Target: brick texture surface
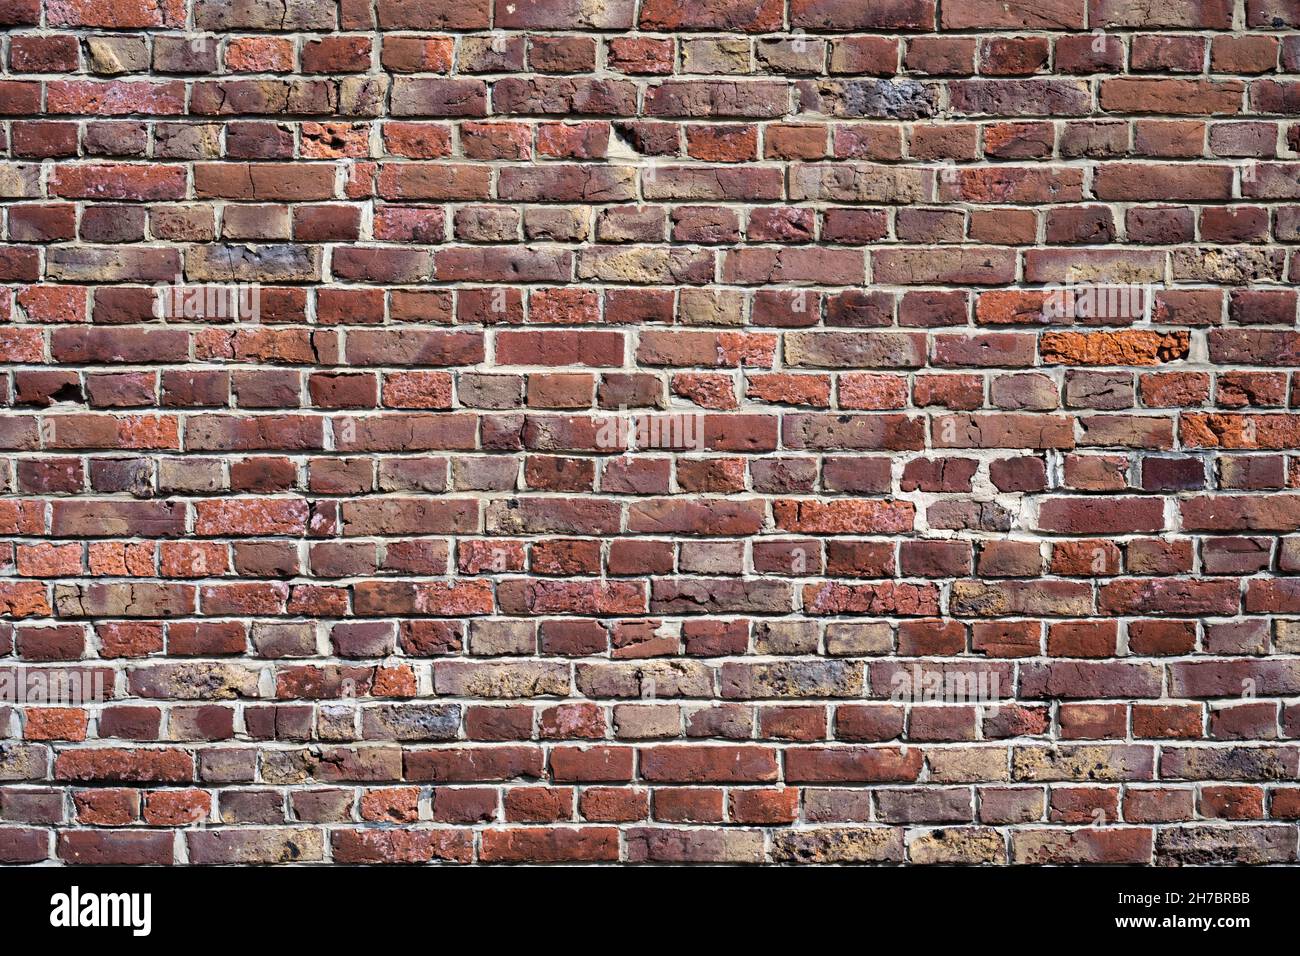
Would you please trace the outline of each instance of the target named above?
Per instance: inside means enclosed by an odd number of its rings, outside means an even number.
[[[1296,861],[1300,795],[1300,330],[1300,6],[1293,0],[0,0],[0,863],[1266,863]]]

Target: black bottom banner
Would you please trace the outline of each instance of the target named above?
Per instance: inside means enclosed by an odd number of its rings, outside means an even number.
[[[715,938],[731,947],[752,937],[755,943],[790,942],[803,945],[827,932],[921,934],[927,943],[971,942],[983,936],[990,946],[1030,940],[1025,931],[1086,947],[1099,937],[1155,941],[1170,933],[1183,940],[1191,932],[1225,945],[1261,929],[1278,934],[1290,927],[1296,872],[1287,867],[1143,868],[668,868],[625,869],[558,867],[455,869],[446,867],[128,868],[0,868],[5,927],[19,939],[37,936],[70,943],[106,941],[142,947],[296,943],[312,945],[452,943],[443,933],[454,925],[503,940],[536,932],[541,940],[663,941],[688,938],[696,944]],[[608,936],[615,923],[626,923],[619,936]]]

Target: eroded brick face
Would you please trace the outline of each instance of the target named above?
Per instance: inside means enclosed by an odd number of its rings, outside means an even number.
[[[131,863],[1183,863],[1296,861],[1300,808],[1300,415],[1293,400],[1300,235],[1300,6],[1281,0],[328,0],[0,0],[0,199],[0,734],[0,863]]]

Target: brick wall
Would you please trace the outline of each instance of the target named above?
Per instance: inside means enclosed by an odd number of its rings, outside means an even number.
[[[0,0],[0,198],[0,618],[0,862],[585,862],[1294,862],[1300,813],[1300,462],[1291,375],[1300,353],[1295,279],[1300,270],[1300,3],[1281,0]]]

